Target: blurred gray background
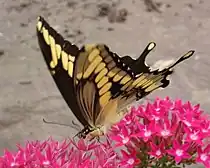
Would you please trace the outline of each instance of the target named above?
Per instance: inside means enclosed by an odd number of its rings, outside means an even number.
[[[184,100],[189,100],[195,104],[200,103],[202,108],[208,113],[210,106],[210,98],[209,94],[210,84],[210,1],[198,0],[184,0],[180,1],[168,0],[86,0],[23,0],[19,1],[11,0],[1,0],[0,3],[0,154],[2,154],[4,148],[15,149],[15,143],[23,143],[27,140],[43,140],[51,136],[59,140],[72,136],[78,131],[72,128],[43,124],[42,118],[52,121],[56,121],[62,123],[71,123],[72,120],[77,121],[65,103],[54,83],[47,69],[38,46],[35,29],[37,16],[41,15],[59,32],[66,38],[72,42],[80,46],[85,43],[96,43],[100,42],[108,45],[112,51],[116,52],[120,55],[128,55],[136,57],[141,53],[146,45],[151,41],[155,41],[157,45],[156,49],[150,55],[147,60],[148,64],[152,65],[159,60],[166,60],[175,59],[191,49],[196,50],[195,55],[190,59],[179,65],[171,78],[172,80],[170,86],[163,90],[157,91],[150,95],[149,98],[170,96],[172,98],[180,98]]]

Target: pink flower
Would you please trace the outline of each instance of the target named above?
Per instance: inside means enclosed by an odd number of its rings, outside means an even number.
[[[170,124],[169,120],[164,120],[164,122],[161,122],[160,124],[160,122],[156,124],[156,127],[157,135],[164,138],[167,138],[173,135],[175,130],[176,130],[177,126],[177,124],[171,125],[173,124]]]
[[[184,103],[180,100],[171,101],[168,97],[164,99],[157,98],[154,103],[150,103],[131,109],[132,113],[128,113],[125,117],[125,119],[121,120],[118,124],[114,125],[114,135],[119,138],[113,138],[116,144],[124,145],[128,149],[135,149],[138,157],[141,161],[141,166],[143,167],[152,166],[156,167],[156,163],[164,164],[160,162],[164,160],[175,166],[174,164],[193,164],[196,162],[195,155],[198,154],[197,149],[205,144],[209,145],[210,129],[210,121],[208,115],[204,114],[202,110],[199,109],[199,105],[194,106],[189,102]],[[133,122],[128,122],[130,118]],[[201,156],[206,156],[208,158],[206,154]],[[165,158],[162,160],[158,158]]]
[[[201,132],[204,134],[202,135],[209,136],[210,138],[210,121],[206,120],[204,120],[201,124],[201,128],[200,126]]]
[[[188,164],[202,163],[206,168],[210,168],[210,123],[209,116],[203,113],[203,111],[199,109],[199,105],[194,106],[189,102],[184,103],[180,100],[171,101],[168,97],[164,99],[157,98],[153,103],[149,103],[136,107],[132,107],[130,112],[118,123],[114,125],[106,137],[106,139],[102,138],[99,143],[97,140],[90,141],[82,139],[77,140],[66,140],[62,142],[55,141],[51,138],[45,141],[36,141],[28,142],[23,146],[18,145],[18,151],[12,153],[6,150],[5,149],[4,155],[0,157],[0,168],[79,168],[114,168],[119,167],[128,168],[132,168],[136,166],[140,168],[149,167],[155,167],[159,168],[169,164],[172,167],[182,167]]]
[[[179,143],[177,143],[179,142],[175,140],[173,143],[173,145],[172,149],[167,150],[167,153],[174,157],[176,162],[176,163],[180,163],[181,161],[181,160],[190,158],[191,157],[189,153],[187,151],[189,148],[189,144],[185,144],[183,145]]]
[[[198,148],[197,153],[198,151],[198,157],[197,155],[196,162],[198,162],[203,164],[207,167],[210,167],[210,143],[207,147],[202,150],[201,148]]]
[[[122,127],[121,128],[121,133],[115,134],[117,135],[113,135],[112,134],[111,139],[116,141],[117,142],[116,147],[119,146],[125,145],[125,144],[129,143],[132,136],[130,132],[129,134],[129,130],[125,128],[125,126],[124,126]]]
[[[84,140],[80,139],[78,143],[74,142],[71,140],[66,140],[60,143],[51,139],[43,142],[38,141],[32,142],[27,142],[25,147],[18,146],[18,151],[14,153],[5,150],[4,155],[0,159],[0,168],[8,168],[12,167],[17,168],[39,168],[43,167],[43,168],[47,167],[51,168],[79,168],[102,167],[111,168],[116,166],[121,161],[117,159],[117,155],[111,146],[107,142],[103,145],[96,145],[96,142],[88,143],[84,143]],[[78,149],[82,147],[82,150]],[[104,147],[106,143],[106,148]]]
[[[144,142],[146,142],[154,136],[155,132],[155,130],[156,126],[155,121],[151,121],[148,125],[139,124],[138,127],[139,125],[139,133],[135,134],[139,137],[142,138]]]
[[[148,152],[150,155],[154,157],[159,159],[160,158],[164,156],[165,155],[165,151],[164,142],[162,141],[159,145],[153,144],[155,143],[150,142],[150,148],[151,148],[150,152]]]
[[[200,145],[204,144],[202,142],[204,136],[203,135],[201,131],[202,130],[196,129],[191,129],[187,127],[184,128],[186,135],[186,141],[190,143],[194,143],[193,142],[199,145]]]
[[[73,141],[70,142],[75,145],[75,146],[78,150],[87,151],[91,150],[97,147],[99,145],[94,142],[96,141],[91,142],[93,143],[88,144],[87,145],[83,139],[81,139],[77,142]]]
[[[122,156],[122,160],[120,164],[121,167],[126,168],[133,168],[134,166],[139,164],[140,162],[140,160],[136,157],[136,153],[135,150],[131,150],[133,151],[128,153],[124,150],[121,150]]]

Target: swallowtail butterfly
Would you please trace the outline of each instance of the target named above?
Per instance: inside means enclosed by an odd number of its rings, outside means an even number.
[[[141,54],[138,59],[133,59],[129,56],[120,57],[115,53],[111,51],[107,45],[103,44],[87,44],[80,48],[65,39],[58,33],[41,17],[39,17],[36,26],[39,45],[47,65],[56,84],[66,102],[74,114],[84,127],[82,131],[78,133],[78,136],[85,138],[87,134],[94,138],[105,133],[110,126],[119,121],[124,116],[125,112],[124,108],[129,104],[144,97],[153,91],[168,86],[170,81],[166,79],[173,72],[173,68],[179,63],[192,56],[194,52],[192,50],[186,53],[175,62],[169,66],[161,70],[151,70],[151,68],[145,64],[145,60],[148,53],[157,45],[153,42],[149,43]]]

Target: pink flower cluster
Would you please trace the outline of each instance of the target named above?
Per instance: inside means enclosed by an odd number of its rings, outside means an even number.
[[[24,148],[18,145],[18,150],[15,154],[8,151],[5,151],[3,156],[0,159],[0,168],[103,168],[101,167],[112,168],[117,167],[117,156],[112,148],[109,143],[99,144],[95,141],[91,142],[85,142],[82,138],[76,143],[71,140],[66,140],[61,143],[50,138],[46,141],[42,142],[38,141],[32,142],[27,142]]]
[[[210,168],[210,123],[209,116],[203,114],[203,111],[199,110],[199,105],[193,106],[188,102],[183,104],[181,100],[171,101],[168,97],[162,100],[157,98],[153,104],[148,103],[146,106],[132,107],[131,112],[124,117],[119,123],[112,127],[112,131],[110,134],[110,138],[115,140],[115,146],[126,146],[127,150],[135,153],[136,157],[140,159],[141,163],[141,167],[163,167],[179,165],[186,165],[196,163],[202,163],[205,167]]]
[[[0,168],[115,168],[119,167],[126,168],[131,168],[135,167],[142,168],[163,168],[176,168],[187,165],[201,163],[207,168],[210,168],[210,121],[207,115],[204,115],[202,111],[199,109],[199,105],[193,106],[188,102],[183,104],[181,100],[172,101],[168,98],[162,99],[163,100],[157,98],[154,103],[131,108],[131,112],[124,117],[120,122],[114,125],[108,135],[108,137],[104,142],[95,140],[90,142],[81,139],[77,142],[73,140],[66,140],[60,143],[50,138],[49,140],[42,142],[38,141],[32,142],[27,142],[24,147],[18,146],[18,151],[13,153],[6,150],[2,157],[0,157]]]

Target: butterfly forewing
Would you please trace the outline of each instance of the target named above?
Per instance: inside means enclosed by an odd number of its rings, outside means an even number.
[[[88,125],[87,121],[86,120],[80,111],[80,109],[77,102],[75,98],[76,97],[73,82],[73,70],[75,62],[75,60],[79,53],[79,51],[78,47],[72,44],[66,40],[58,33],[51,27],[50,28],[49,24],[41,17],[38,18],[37,27],[37,33],[39,45],[47,65],[55,82],[63,97],[72,111],[80,122],[84,125]]]
[[[122,64],[118,55],[109,51],[108,47],[102,44],[85,45],[82,49],[75,63],[74,75],[73,75],[76,92],[78,96],[77,98],[81,108],[90,123],[95,126],[103,125],[108,122],[113,122],[118,116],[117,110],[118,104],[118,99],[115,99],[121,91],[118,85],[120,85],[119,82],[122,78],[128,79],[132,78],[130,76],[131,72],[127,70],[128,71],[124,71],[129,68]],[[109,121],[106,120],[110,117]]]

